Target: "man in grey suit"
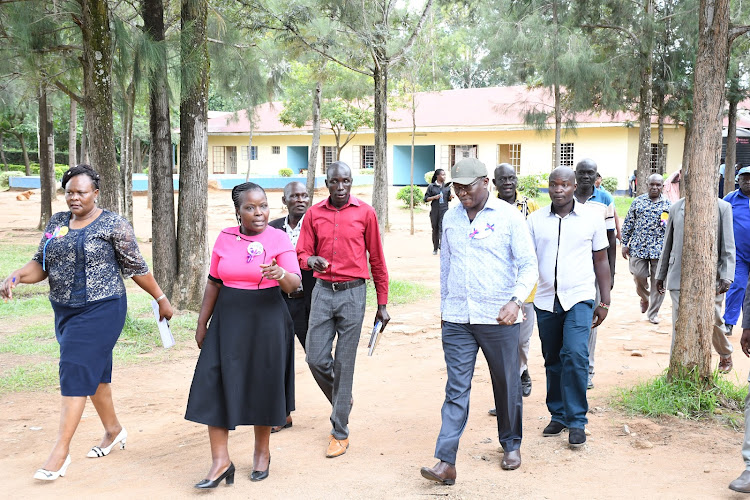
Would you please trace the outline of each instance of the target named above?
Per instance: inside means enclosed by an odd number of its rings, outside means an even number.
[[[729,489],[743,493],[750,493],[750,392],[745,400],[745,408],[744,412],[745,420],[745,427],[744,442],[742,448],[742,455],[747,468],[739,477],[730,483]],[[750,358],[750,281],[745,294],[742,312],[742,326],[743,330],[740,343],[742,352]],[[750,381],[750,374],[747,379]]]
[[[733,365],[731,355],[734,349],[725,334],[725,327],[721,311],[724,295],[731,285],[735,271],[735,247],[733,229],[732,209],[730,204],[718,198],[717,256],[717,281],[715,303],[715,319],[712,340],[713,345],[720,357],[719,371],[726,373],[731,371]],[[680,286],[684,232],[684,211],[685,199],[681,198],[670,207],[663,248],[656,273],[656,285],[660,294],[665,293],[664,283],[665,279],[672,301],[672,345],[674,345],[675,325],[678,316],[680,293]]]

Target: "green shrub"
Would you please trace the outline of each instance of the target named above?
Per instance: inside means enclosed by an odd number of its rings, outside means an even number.
[[[293,172],[291,169],[287,168],[281,168],[283,169],[279,169],[278,174],[282,177],[291,177],[293,173]]]
[[[411,186],[405,186],[400,189],[396,196],[397,199],[403,201],[405,206],[409,207],[410,201],[410,192],[414,191],[413,192],[413,207],[423,203],[423,198],[424,194],[419,187],[413,185]]]
[[[68,165],[64,164],[55,164],[55,176],[57,180],[61,179],[63,174],[68,170]],[[19,172],[21,175],[25,175],[26,169],[25,164],[9,164],[8,167],[9,171],[14,172]],[[40,168],[38,163],[30,163],[30,169],[31,175],[39,175]]]
[[[374,169],[372,168],[361,168],[363,169],[359,169],[359,174],[362,175],[373,175],[374,173]]]
[[[601,187],[607,191],[611,194],[614,194],[617,188],[618,184],[618,179],[615,177],[607,177],[602,180]]]
[[[9,177],[14,176],[23,176],[25,174],[14,171],[4,171],[0,173],[0,189],[4,189],[9,187]]]
[[[517,186],[520,192],[522,192],[525,196],[534,198],[538,196],[539,190],[540,176],[531,174],[533,175],[530,175],[518,177],[518,184]]]
[[[432,171],[426,172],[424,177],[426,182],[426,183],[430,184],[432,180],[432,176],[433,176],[435,171],[434,170]]]

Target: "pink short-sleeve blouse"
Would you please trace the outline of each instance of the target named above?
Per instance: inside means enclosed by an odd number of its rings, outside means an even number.
[[[301,274],[295,250],[285,232],[269,226],[260,234],[249,236],[240,233],[238,225],[223,230],[219,235],[213,248],[209,273],[211,278],[222,281],[224,286],[241,289],[264,289],[278,286],[278,281],[264,278],[261,272],[260,264],[270,264],[275,257],[278,265],[290,273]]]

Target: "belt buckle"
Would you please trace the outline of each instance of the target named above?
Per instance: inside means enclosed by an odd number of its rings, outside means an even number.
[[[335,291],[340,291],[339,288],[339,283],[333,282],[332,283],[332,290]]]

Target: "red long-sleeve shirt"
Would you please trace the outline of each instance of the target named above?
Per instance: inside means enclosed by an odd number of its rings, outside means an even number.
[[[350,195],[348,202],[341,208],[334,207],[327,198],[311,207],[305,215],[296,249],[301,269],[309,270],[308,259],[312,256],[320,256],[328,261],[329,267],[322,273],[314,272],[315,277],[331,282],[350,281],[359,278],[369,279],[368,256],[379,305],[387,305],[388,293],[388,274],[382,246],[376,213],[371,206]]]

